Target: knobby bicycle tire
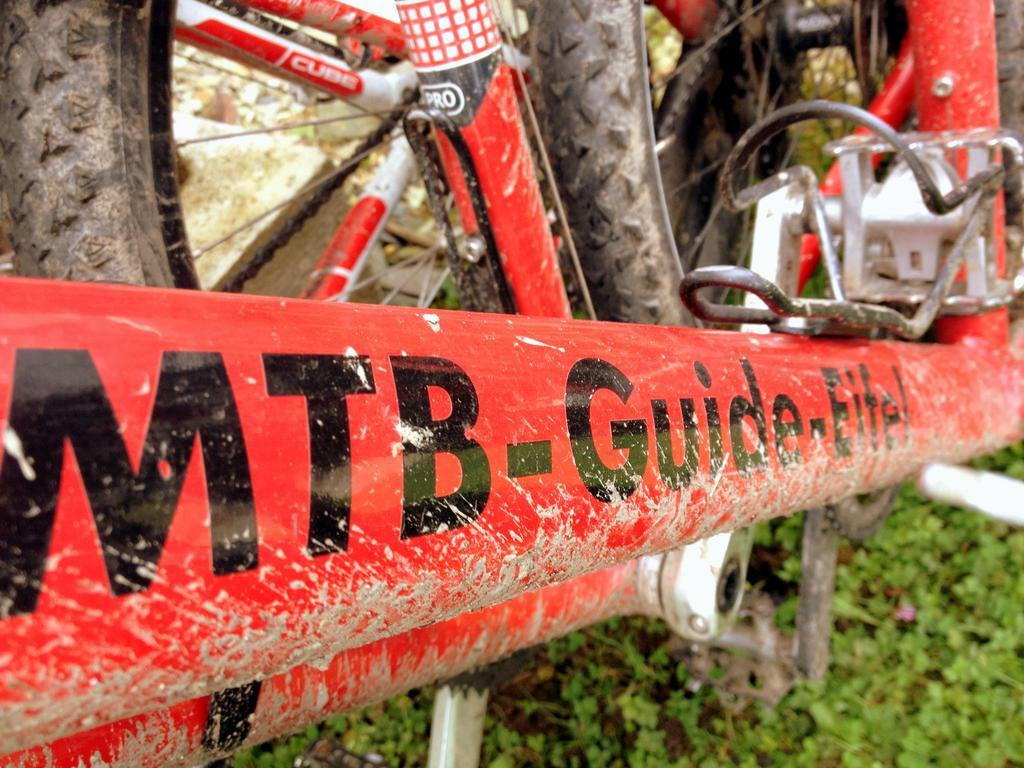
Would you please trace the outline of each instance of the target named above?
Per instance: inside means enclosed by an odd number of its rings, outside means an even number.
[[[67,0],[42,3],[31,0],[5,0],[0,11],[0,145],[3,149],[1,179],[9,203],[16,272],[27,276],[193,288],[199,286],[186,243],[177,189],[170,121],[170,38],[173,4],[158,2],[108,2],[104,0]]]

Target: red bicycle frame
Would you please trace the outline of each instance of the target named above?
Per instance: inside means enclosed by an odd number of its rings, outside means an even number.
[[[516,91],[509,66],[504,62],[498,23],[487,1],[463,0],[451,4],[404,0],[397,4],[397,14],[388,11],[395,4],[374,0],[346,4],[329,0],[247,0],[246,6],[370,45],[381,46],[389,53],[408,57],[416,65],[428,103],[435,103],[455,120],[470,151],[491,216],[495,238],[518,313],[554,317],[569,317],[569,310],[530,152],[516,108]],[[282,41],[275,42],[242,20],[193,0],[181,0],[192,9],[183,19],[179,13],[178,37],[215,52],[274,69],[336,95],[376,109],[387,96],[387,81],[374,71],[358,73],[311,50]],[[719,9],[711,0],[660,0],[655,4],[689,40],[708,33]],[[380,226],[388,208],[376,197],[366,203],[378,212],[368,222],[365,213],[344,222],[334,240],[346,247],[332,249],[337,268],[358,259],[362,233]],[[463,170],[442,138],[443,158],[466,231],[471,234],[479,226],[462,183]],[[395,107],[400,99],[391,94]]]
[[[429,673],[429,662],[403,669],[397,649],[445,659],[437,675],[483,658],[442,631],[352,650],[414,628],[641,555],[899,481],[931,460],[961,461],[1024,437],[1024,362],[1007,347],[836,341],[345,305],[17,280],[5,287],[0,353],[0,389],[7,449],[0,473],[2,528],[18,535],[0,544],[6,579],[2,747],[9,749],[77,731],[100,713],[111,720],[310,665],[270,685],[293,693],[297,704],[273,698],[258,707],[259,734],[293,724],[298,702],[310,718],[327,714],[298,682],[313,676],[324,687],[343,685],[329,670],[367,663],[385,686]],[[530,616],[562,592],[478,614],[478,630],[505,615]],[[612,610],[596,598],[566,611],[568,627]],[[545,622],[524,624],[508,642],[531,644],[555,631]],[[163,735],[172,751],[199,737],[180,723]],[[55,754],[46,747],[23,757],[29,766]],[[365,687],[331,694],[366,701]],[[208,699],[187,705],[191,724]],[[129,742],[139,720],[118,725]],[[165,712],[141,720],[170,725]]]
[[[943,346],[777,337],[569,321],[540,197],[489,7],[474,0],[399,3],[406,43],[425,89],[455,85],[466,98],[459,124],[473,154],[519,310],[542,318],[446,313],[11,279],[0,288],[0,400],[4,453],[0,474],[0,659],[0,748],[11,765],[75,765],[84,756],[124,767],[192,761],[301,728],[338,710],[480,664],[615,613],[642,611],[632,558],[899,481],[930,461],[961,461],[1024,438],[1024,364],[1020,347],[1009,347],[1005,312],[947,323]],[[988,4],[914,0],[910,4],[921,121],[928,127],[983,127],[997,124],[994,29]],[[425,22],[481,23],[468,51],[431,44]],[[343,10],[339,2],[273,3],[248,3],[308,23],[313,9]],[[928,77],[952,77],[957,102],[933,102]],[[231,708],[210,695],[227,687],[239,692]],[[970,30],[972,57],[963,56],[963,31]],[[461,8],[477,8],[476,18],[457,21]]]

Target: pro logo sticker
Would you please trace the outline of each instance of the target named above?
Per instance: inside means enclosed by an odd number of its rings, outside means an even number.
[[[447,82],[422,86],[423,98],[427,105],[440,111],[452,117],[462,114],[466,105],[466,95],[458,84]]]

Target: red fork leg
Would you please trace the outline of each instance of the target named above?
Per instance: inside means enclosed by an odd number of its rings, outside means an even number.
[[[518,106],[510,68],[503,61],[500,30],[487,0],[405,0],[399,3],[400,16],[427,103],[445,112],[458,127],[472,154],[509,285],[520,314],[551,317],[569,317],[570,311]],[[462,172],[451,151],[441,152],[453,188],[458,192]],[[476,224],[466,195],[456,194],[456,205],[468,232]]]
[[[920,129],[930,131],[999,127],[1000,123],[995,26],[992,0],[908,0],[907,7],[913,39],[916,80],[916,101]],[[936,326],[938,338],[945,342],[955,342],[969,337],[1004,345],[1008,339],[1008,315],[1005,309],[976,316],[940,319]],[[997,226],[997,237],[1002,230]]]

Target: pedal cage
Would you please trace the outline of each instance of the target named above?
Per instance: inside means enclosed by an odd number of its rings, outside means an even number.
[[[919,339],[938,316],[975,314],[1010,304],[1024,285],[1019,249],[1022,221],[1006,222],[1014,279],[996,277],[995,205],[999,191],[1020,196],[1020,184],[1003,185],[1007,177],[1021,174],[1024,158],[1018,136],[1005,131],[901,134],[892,166],[883,181],[876,181],[872,157],[895,149],[891,136],[855,135],[827,144],[824,150],[838,158],[843,178],[843,198],[824,200],[813,172],[805,166],[792,167],[736,194],[722,181],[727,206],[740,209],[758,205],[751,269],[737,266],[709,266],[690,271],[680,285],[681,298],[696,318],[714,323],[768,325],[772,330],[811,335],[885,330],[904,339]],[[816,234],[820,244],[831,298],[799,298],[797,281],[803,235]],[[734,289],[745,295],[741,306],[710,301],[702,291]],[[962,183],[947,157],[958,152],[966,155],[968,180]],[[733,153],[750,152],[740,141]],[[843,257],[839,258],[835,242],[842,243]],[[1009,210],[1022,211],[1019,199]],[[922,168],[930,177],[921,183]]]

